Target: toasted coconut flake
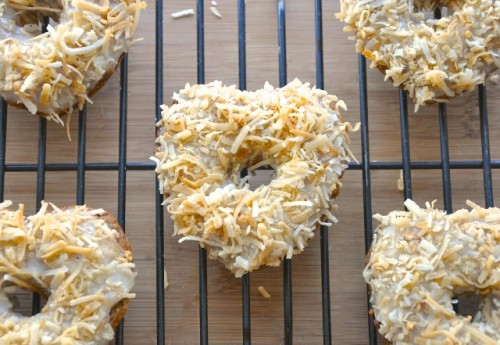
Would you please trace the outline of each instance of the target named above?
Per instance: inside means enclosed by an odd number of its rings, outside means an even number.
[[[397,187],[398,191],[404,191],[404,180],[403,171],[401,168],[399,177],[397,181]]]
[[[193,9],[191,8],[189,9],[187,9],[172,13],[171,16],[172,18],[177,19],[185,17],[193,16],[195,14]]]
[[[266,299],[270,299],[271,297],[271,296],[268,292],[264,287],[265,286],[258,286],[258,290],[262,297]]]
[[[218,11],[217,7],[213,6],[211,6],[210,9],[211,13],[216,17],[218,18],[222,18],[222,16],[220,12]]]

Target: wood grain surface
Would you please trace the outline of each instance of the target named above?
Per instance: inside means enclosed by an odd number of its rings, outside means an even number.
[[[338,223],[330,229],[330,281],[333,343],[343,345],[368,344],[366,288],[361,273],[364,266],[364,236],[361,170],[345,172],[344,185],[338,200]],[[131,302],[125,323],[125,344],[156,344],[155,265],[155,214],[154,173],[150,171],[127,171],[126,231],[132,245],[138,274],[135,290],[137,298]],[[129,54],[128,117],[127,157],[129,162],[145,162],[152,153],[154,136],[155,96],[155,2],[148,1],[149,5],[143,14],[136,36],[144,38],[132,47]],[[166,344],[195,344],[199,342],[198,319],[198,246],[194,243],[178,244],[172,233],[172,225],[166,213],[165,235],[165,261],[170,285],[166,292]],[[345,120],[359,122],[359,104],[357,58],[353,41],[349,41],[334,15],[339,9],[338,1],[324,0],[323,7],[325,89],[346,101],[349,110],[343,113]],[[322,325],[319,236],[316,236],[303,254],[293,258],[293,307],[295,344],[322,344]],[[188,83],[196,83],[196,20],[194,16],[175,20],[170,17],[172,12],[195,7],[195,1],[164,1],[164,100],[169,103],[172,93]],[[276,0],[247,0],[247,61],[248,89],[260,88],[266,80],[278,85],[278,57]],[[370,147],[372,161],[401,161],[401,151],[398,92],[377,70],[369,70],[368,77]],[[206,81],[218,79],[228,84],[238,83],[238,61],[236,1],[218,0],[218,8],[223,18],[217,18],[209,12],[210,1],[205,1]],[[208,262],[209,344],[239,344],[242,338],[241,301],[241,283],[216,262]],[[119,73],[116,73],[88,106],[86,162],[118,162]],[[264,269],[251,275],[252,344],[283,344],[282,267]],[[314,0],[286,0],[286,13],[288,80],[298,77],[303,81],[315,82]],[[476,91],[454,98],[448,106],[450,160],[482,160],[479,124],[478,95]],[[25,111],[8,108],[7,163],[34,163],[37,159],[38,119]],[[411,101],[409,107],[411,161],[440,160],[438,106],[424,107],[415,115]],[[85,200],[90,207],[101,207],[117,214],[118,172],[91,171],[86,173]],[[372,171],[373,212],[383,213],[402,208],[403,194],[395,187],[400,171]],[[48,127],[47,163],[68,163],[77,161],[77,114],[73,114],[70,130],[72,141],[67,140],[66,129],[52,123]],[[452,170],[453,209],[463,208],[467,198],[484,205],[483,175],[481,170]],[[36,172],[7,172],[5,199],[23,203],[31,213],[35,210]],[[47,173],[45,199],[60,205],[74,205],[76,197],[76,171]],[[416,202],[438,199],[437,206],[442,207],[442,176],[440,170],[413,170],[412,174],[413,194]],[[500,159],[500,86],[487,85],[492,159]],[[360,133],[352,134],[352,148],[355,155],[361,158]],[[494,196],[500,193],[500,171],[493,170]],[[272,296],[269,300],[262,298],[257,289],[262,284]],[[252,184],[267,183],[266,176],[256,175]]]

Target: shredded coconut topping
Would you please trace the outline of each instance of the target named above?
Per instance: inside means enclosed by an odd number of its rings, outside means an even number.
[[[140,0],[0,0],[0,90],[0,96],[12,104],[22,104],[33,114],[41,114],[62,124],[59,115],[70,114],[75,105],[82,107],[84,103],[111,75],[120,59],[131,43],[139,20],[140,10],[146,7],[146,3]],[[42,14],[60,23],[55,25],[49,24],[46,33],[42,33],[39,18]]]
[[[422,104],[434,102],[443,102],[465,91],[471,90],[478,84],[484,83],[489,75],[493,81],[498,76],[493,74],[500,66],[499,52],[500,46],[500,1],[496,0],[459,1],[455,0],[440,1],[430,0],[341,0],[341,10],[336,17],[348,24],[343,30],[347,32],[354,32],[354,37],[357,41],[356,50],[372,61],[370,68],[378,67],[385,75],[385,80],[391,79],[395,86],[402,87],[415,100],[416,110]],[[441,7],[448,7],[448,15],[440,19],[425,19],[423,10],[432,10]]]
[[[395,211],[385,216],[375,216],[381,223],[376,231],[368,264],[364,272],[364,278],[371,287],[371,300],[379,330],[387,339],[395,344],[442,344],[495,345],[500,343],[500,209],[494,208],[484,209],[469,201],[470,211],[463,209],[449,215],[435,209],[429,203],[424,210],[411,200],[406,200],[405,205],[409,212]],[[466,293],[473,293],[486,296],[481,304],[481,309],[474,318],[457,315],[452,308],[453,296]]]
[[[68,209],[60,209],[51,204],[43,203],[39,212],[35,215],[25,218],[24,213],[24,206],[20,204],[17,212],[7,208],[13,203],[9,202],[0,203],[0,341],[1,345],[40,344],[52,345],[61,344],[78,344],[82,345],[107,344],[113,338],[114,334],[110,321],[110,311],[119,301],[135,297],[130,292],[134,283],[135,275],[131,252],[123,248],[118,241],[121,235],[106,222],[106,211],[89,209],[84,206],[78,206]],[[30,317],[26,317],[13,311],[9,296],[18,288],[23,288],[48,297],[47,303],[40,313]]]
[[[156,170],[160,183],[160,191],[167,196],[166,202],[175,224],[174,233],[182,238],[178,242],[194,240],[207,249],[210,257],[218,259],[238,277],[263,265],[279,266],[280,260],[302,252],[318,224],[338,221],[331,212],[336,206],[333,202],[341,185],[341,177],[350,159],[348,132],[352,130],[351,124],[342,121],[337,108],[346,105],[336,97],[296,80],[277,90],[267,83],[264,88],[253,92],[237,90],[235,86],[223,86],[219,80],[206,85],[188,85],[174,96],[174,105],[163,106],[162,119],[157,123],[161,134],[156,138],[157,151],[153,159],[157,164]],[[261,166],[271,166],[275,172],[275,178],[268,184],[251,191],[246,178],[240,178],[239,172],[246,167],[251,172]]]

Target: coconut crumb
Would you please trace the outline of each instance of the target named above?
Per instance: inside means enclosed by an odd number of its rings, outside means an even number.
[[[210,9],[211,13],[218,18],[222,18],[222,16],[218,10],[217,7],[213,6],[211,6]]]
[[[271,296],[268,292],[264,287],[265,286],[258,286],[258,290],[261,295],[264,299],[270,299],[271,297]]]
[[[191,8],[189,9],[187,9],[172,13],[171,16],[171,17],[175,19],[179,19],[185,17],[193,16],[195,13],[193,9]]]
[[[399,177],[397,181],[397,187],[398,191],[404,191],[404,180],[403,171],[401,168],[400,171]]]

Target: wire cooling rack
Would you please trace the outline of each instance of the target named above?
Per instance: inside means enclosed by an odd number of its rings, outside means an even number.
[[[450,169],[483,169],[486,208],[493,206],[493,195],[491,169],[500,167],[500,161],[491,161],[490,154],[486,90],[484,85],[478,86],[482,161],[450,161],[449,156],[448,137],[447,108],[445,104],[439,104],[439,119],[441,161],[426,161],[412,162],[410,158],[410,145],[408,123],[407,94],[400,89],[399,96],[402,154],[402,162],[374,162],[370,161],[368,119],[368,99],[366,65],[366,58],[359,54],[358,61],[362,157],[362,162],[349,164],[350,169],[362,170],[365,235],[365,253],[370,249],[372,238],[372,204],[370,171],[375,170],[388,170],[403,169],[404,199],[412,198],[411,169],[437,169],[442,171],[442,180],[444,207],[447,212],[452,212],[451,184]],[[323,333],[323,344],[332,344],[329,263],[328,228],[321,225],[320,233]],[[283,282],[284,344],[293,344],[292,272],[290,260],[283,260]],[[206,254],[204,249],[199,250],[200,344],[208,344],[207,283]],[[287,82],[287,68],[285,6],[285,0],[277,0],[277,10],[279,61],[279,85],[284,86]],[[324,88],[322,9],[322,0],[314,0],[315,24],[316,82],[317,88]],[[239,89],[246,89],[245,7],[245,0],[238,0]],[[204,54],[204,15],[203,0],[198,0],[196,9],[197,27],[197,61],[198,83],[205,83]],[[244,345],[251,344],[250,273],[242,277],[242,322],[243,328],[242,341]],[[162,104],[163,38],[162,1],[157,1],[157,82],[157,105]],[[158,343],[163,344],[165,340],[163,316],[163,292],[159,292],[157,301],[158,323]],[[368,334],[369,344],[377,344],[377,336],[372,317],[368,315]],[[158,217],[158,248],[157,255],[163,255],[163,233],[161,228],[162,220]],[[162,291],[163,282],[161,276],[163,262],[159,260],[157,272],[157,291]],[[370,309],[369,296],[367,291],[368,310]],[[438,9],[434,15],[440,16]],[[158,111],[157,120],[162,114]]]
[[[489,207],[493,206],[492,169],[500,168],[500,161],[492,160],[490,156],[488,121],[488,108],[485,85],[478,85],[480,128],[482,161],[451,161],[448,144],[447,106],[441,103],[438,107],[441,161],[410,161],[407,95],[399,90],[400,127],[402,154],[402,161],[370,161],[368,90],[367,85],[366,60],[360,55],[358,61],[362,161],[350,164],[350,169],[362,170],[364,216],[365,250],[370,248],[372,236],[372,187],[371,172],[375,170],[402,170],[404,179],[404,199],[412,197],[411,170],[440,170],[442,174],[442,189],[445,211],[452,212],[452,204],[450,170],[455,169],[466,169],[483,170],[485,205]],[[47,121],[39,119],[38,148],[38,161],[32,164],[6,164],[6,136],[8,107],[2,100],[0,106],[0,201],[4,198],[6,172],[36,172],[36,204],[38,208],[45,195],[45,174],[49,171],[77,171],[76,204],[85,203],[85,177],[87,171],[118,171],[118,221],[125,230],[126,198],[126,171],[154,170],[153,162],[128,162],[126,149],[127,139],[127,111],[128,59],[126,55],[120,65],[119,125],[119,153],[117,162],[103,163],[86,163],[86,131],[87,107],[82,108],[78,116],[78,159],[76,163],[46,164]],[[165,321],[165,303],[164,280],[164,218],[161,195],[156,191],[156,344],[166,344]],[[323,344],[332,344],[328,227],[321,226],[320,230],[322,319]],[[156,0],[156,101],[156,120],[161,118],[159,105],[163,104],[164,65],[163,46],[163,0]],[[209,344],[207,278],[207,257],[205,249],[199,249],[199,344]],[[283,304],[284,326],[283,343],[293,345],[292,261],[286,259],[283,264]],[[314,0],[315,26],[316,86],[324,89],[322,9],[322,0]],[[279,58],[279,83],[282,87],[287,81],[287,55],[286,51],[285,0],[277,0],[277,11]],[[237,0],[238,14],[239,88],[246,89],[246,55],[245,0]],[[197,83],[205,83],[204,10],[203,0],[196,0],[197,37]],[[246,345],[251,343],[250,274],[242,277],[242,309],[241,313],[242,331],[241,342]],[[369,344],[377,344],[377,337],[372,318],[368,316],[368,338]],[[115,344],[125,344],[122,324],[116,331]],[[40,297],[34,294],[32,312],[37,313],[40,309]],[[152,122],[151,131],[156,130]]]

